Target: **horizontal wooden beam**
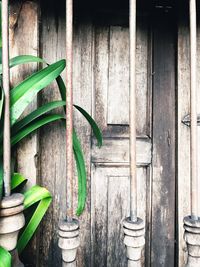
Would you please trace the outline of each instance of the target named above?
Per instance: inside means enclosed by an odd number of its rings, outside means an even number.
[[[93,145],[92,162],[96,164],[105,164],[106,166],[111,165],[111,166],[116,165],[124,165],[124,166],[129,164],[129,139],[125,138],[127,139],[104,139],[104,143],[101,149],[99,149],[96,145],[96,144]],[[152,155],[151,148],[152,147],[151,140],[150,138],[146,136],[141,136],[143,137],[137,137],[136,148],[136,159],[137,165],[138,167],[147,166],[151,164]]]

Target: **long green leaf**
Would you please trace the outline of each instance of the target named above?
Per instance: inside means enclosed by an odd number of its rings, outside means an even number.
[[[56,120],[64,119],[64,116],[57,114],[50,114],[52,115],[48,115],[44,117],[43,117],[35,122],[35,121],[24,128],[20,131],[15,134],[17,135],[12,136],[11,141],[12,147],[24,138],[38,129],[43,126],[51,122],[58,121]]]
[[[46,63],[45,60],[42,59],[38,57],[30,55],[19,55],[21,56],[17,56],[11,59],[10,60],[10,68],[23,64],[28,63],[34,62],[39,63]],[[0,74],[2,74],[2,64],[0,64]]]
[[[11,267],[11,254],[3,248],[1,246],[0,248],[0,267]]]
[[[30,240],[35,232],[38,226],[46,212],[52,200],[52,197],[48,190],[42,187],[35,185],[37,186],[34,186],[24,193],[25,199],[24,203],[25,209],[27,209],[33,205],[37,203],[38,203],[38,205],[31,218],[24,230],[22,232],[18,241],[17,248],[20,254],[26,246],[27,244]]]
[[[25,108],[29,105],[40,90],[44,88],[48,85],[55,79],[59,76],[60,73],[64,70],[65,66],[65,60],[61,60],[43,69],[32,75],[26,79],[21,83],[11,90],[11,124],[13,125],[23,112]]]
[[[102,133],[100,129],[95,121],[89,114],[89,113],[84,110],[84,109],[77,105],[74,105],[74,106],[86,119],[90,125],[93,131],[98,143],[98,146],[101,147],[103,142]],[[58,76],[56,79],[57,83],[61,96],[62,100],[66,101],[66,87],[63,80],[61,76]]]
[[[27,180],[24,176],[19,173],[15,173],[12,175],[11,184],[11,189],[14,190],[20,187],[21,187],[21,186],[26,184]]]
[[[61,119],[65,119],[65,117],[61,115],[57,114],[50,114],[52,115],[47,115],[43,117],[42,118],[35,121],[32,121],[34,122],[29,124],[29,125],[18,132],[13,136],[11,138],[11,145],[13,146],[15,145],[24,138],[28,136],[30,134],[34,132],[41,127],[47,124]],[[2,156],[3,150],[2,145],[0,148],[0,156]]]
[[[0,97],[1,97],[0,102],[0,121],[1,119],[2,114],[4,99],[4,92],[2,88],[1,92],[1,96]]]
[[[91,126],[91,127],[98,142],[98,146],[101,147],[103,142],[102,133],[100,129],[94,120],[84,109],[77,105],[74,105],[75,108],[84,116]]]
[[[14,124],[12,128],[12,134],[14,134],[16,133],[24,127],[28,125],[30,123],[37,119],[43,115],[47,114],[46,113],[51,111],[55,109],[66,105],[65,101],[52,101],[54,102],[50,102],[40,107],[35,110],[19,121]]]
[[[3,193],[3,159],[1,155],[0,157],[0,201],[2,199]]]
[[[66,87],[63,80],[61,76],[59,75],[56,79],[57,84],[60,92],[61,97],[63,101],[66,101]]]
[[[73,132],[73,146],[74,154],[76,162],[77,169],[78,175],[78,205],[76,213],[79,217],[81,215],[85,207],[85,205],[87,194],[87,189],[86,174],[86,170],[84,158],[80,143],[76,134],[75,129]]]

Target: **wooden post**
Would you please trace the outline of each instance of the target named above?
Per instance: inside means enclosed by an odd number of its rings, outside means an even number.
[[[66,3],[66,167],[67,185],[66,189],[67,189],[66,193],[67,201],[67,218],[70,222],[73,216],[73,143],[72,139],[73,129],[73,92],[73,0],[67,0]]]
[[[197,27],[196,22],[197,24],[196,17],[196,0],[190,0],[190,58],[191,62],[190,67],[190,100],[191,122],[190,134],[191,142],[190,140],[191,160],[191,216],[193,220],[198,220],[198,187],[200,184],[198,180],[198,155],[197,151],[198,147],[197,136]]]
[[[191,216],[185,217],[184,220],[184,226],[185,232],[184,236],[187,244],[188,253],[188,257],[186,267],[193,267],[200,266],[200,223],[198,203],[199,199],[198,192],[199,181],[198,172],[198,155],[197,151],[198,147],[197,136],[197,32],[196,9],[196,0],[190,0],[190,106],[191,120],[190,137],[190,141],[191,173],[190,177],[191,181]]]
[[[145,233],[145,228],[144,221],[137,217],[137,175],[136,168],[137,170],[136,161],[136,0],[130,0],[129,28],[130,30],[130,70],[130,91],[129,98],[130,96],[129,113],[129,117],[130,139],[129,143],[130,169],[130,217],[125,218],[123,221],[123,228],[125,236],[124,239],[124,243],[127,249],[128,267],[138,267],[142,266],[142,251],[146,242],[144,237]]]
[[[130,35],[129,33],[130,39],[130,95],[129,116],[130,138],[129,152],[130,162],[130,200],[131,198],[130,207],[130,211],[131,221],[136,222],[137,220],[137,186],[136,163],[136,1],[134,0],[130,0],[130,12],[129,21]]]
[[[5,97],[4,100],[4,128],[3,149],[3,162],[4,178],[4,182],[5,196],[10,196],[11,192],[11,151],[10,130],[10,88],[9,84],[10,80],[9,59],[9,25],[8,4],[8,0],[3,0],[2,3],[2,62],[3,84],[3,88]]]
[[[74,177],[73,168],[73,0],[66,0],[66,178],[67,182],[66,185],[66,189],[67,209],[66,220],[60,223],[59,228],[59,241],[58,245],[62,250],[62,255],[63,267],[76,267],[76,259],[77,249],[80,245],[79,232],[79,222],[75,219],[73,219],[73,175]]]

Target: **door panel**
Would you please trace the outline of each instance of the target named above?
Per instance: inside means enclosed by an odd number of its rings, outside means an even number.
[[[115,266],[124,267],[127,263],[123,241],[123,233],[121,223],[122,219],[130,214],[130,190],[129,167],[129,61],[129,31],[128,26],[120,26],[116,25],[108,26],[99,26],[97,25],[95,29],[94,58],[94,93],[93,110],[96,121],[101,125],[104,137],[104,145],[100,150],[93,139],[92,144],[92,149],[91,162],[92,166],[91,187],[91,208],[92,258],[91,266],[106,267],[111,267]],[[142,217],[149,225],[150,195],[149,191],[150,177],[148,167],[151,163],[151,157],[152,144],[150,136],[150,106],[151,88],[148,88],[148,66],[147,62],[148,52],[148,26],[145,18],[140,18],[138,23],[137,38],[137,132],[138,136],[137,141],[137,158],[138,198],[138,216]]]

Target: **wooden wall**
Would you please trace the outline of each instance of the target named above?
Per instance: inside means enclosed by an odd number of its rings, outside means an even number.
[[[179,20],[173,15],[173,9],[169,12],[142,13],[138,16],[137,33],[137,150],[138,199],[139,214],[146,222],[146,244],[144,256],[145,266],[183,266],[186,257],[185,243],[183,239],[183,217],[189,214],[190,209],[189,192],[189,128],[181,123],[183,116],[189,113],[189,46],[187,13],[183,10],[179,9]],[[126,266],[125,252],[122,241],[123,237],[120,223],[122,218],[129,214],[128,126],[129,118],[129,61],[128,21],[127,0],[121,8],[119,3],[112,9],[107,10],[100,5],[97,11],[92,4],[85,9],[81,2],[75,1],[76,7],[80,4],[81,9],[76,10],[74,30],[74,103],[80,105],[93,115],[101,127],[104,135],[104,146],[99,150],[96,146],[90,127],[78,112],[74,111],[74,123],[81,140],[85,154],[88,178],[87,182],[88,194],[86,209],[80,218],[81,232],[81,246],[78,252],[78,267],[103,267]],[[65,216],[65,136],[63,126],[58,122],[44,128],[22,142],[17,150],[18,170],[29,179],[29,185],[39,183],[49,189],[53,196],[53,202],[36,236],[23,256],[24,260],[31,266],[45,267],[61,266],[61,256],[57,244],[57,227],[59,220]],[[23,54],[39,55],[51,63],[65,57],[65,1],[41,1],[11,0],[10,43],[12,56]],[[51,84],[45,91],[41,93],[28,110],[30,110],[50,100],[60,98],[56,84]],[[12,85],[40,67],[34,64],[17,68],[12,73]]]

